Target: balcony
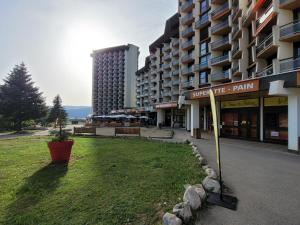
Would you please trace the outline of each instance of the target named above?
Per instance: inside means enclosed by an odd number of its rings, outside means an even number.
[[[225,20],[225,21],[220,22],[217,24],[211,27],[211,34],[216,35],[224,35],[229,33],[231,28],[230,29],[229,20]]]
[[[164,73],[163,76],[164,79],[170,79],[171,77],[171,73],[169,71],[168,73]]]
[[[163,96],[166,97],[171,97],[172,96],[171,91],[167,90],[164,90],[163,92]]]
[[[240,59],[242,55],[242,51],[240,47],[239,46],[238,42],[235,42],[232,46],[232,58],[235,59]]]
[[[179,74],[179,69],[177,69],[172,72],[172,76],[178,76]]]
[[[161,49],[165,52],[167,52],[171,51],[171,47],[170,44],[166,44],[165,42],[163,49]]]
[[[173,60],[172,62],[172,66],[179,66],[179,60]]]
[[[194,72],[203,71],[209,69],[209,63],[210,55],[205,56],[200,58],[200,63],[195,65],[194,66]]]
[[[295,9],[299,7],[300,7],[300,1],[298,0],[279,0],[279,7],[282,9],[294,10]]]
[[[154,61],[155,59],[156,61],[157,57],[155,54],[151,54],[150,56],[150,60]]]
[[[280,28],[280,39],[281,41],[294,42],[300,41],[300,21],[298,20],[297,20],[285,25],[281,27]]]
[[[232,65],[232,67],[231,72],[232,70],[232,76],[235,77],[241,77],[242,76],[242,72],[240,70],[239,62],[238,62]]]
[[[276,53],[277,51],[277,47],[274,43],[274,34],[272,31],[272,33],[259,43],[258,42],[258,46],[256,48],[256,54],[257,58],[265,58]]]
[[[216,56],[218,57],[211,58],[211,65],[214,66],[224,66],[230,64],[229,59],[229,54],[225,54],[227,55]]]
[[[214,4],[221,4],[225,2],[227,0],[211,0],[211,3]]]
[[[268,66],[261,71],[255,74],[255,77],[264,77],[269,76],[274,74],[274,71],[273,64],[272,64]]]
[[[194,61],[193,53],[188,54],[184,55],[181,59],[181,61],[183,64],[187,64],[190,63]]]
[[[170,61],[171,59],[171,54],[168,54],[168,53],[164,55],[162,59],[164,60],[162,61]]]
[[[167,64],[163,64],[162,68],[165,70],[170,70],[171,68],[171,63],[165,63]]]
[[[210,23],[209,19],[208,12],[206,13],[201,16],[200,17],[198,21],[196,21],[195,25],[195,29],[201,29],[209,25]]]
[[[181,36],[182,34],[182,37],[186,38],[190,37],[194,35],[194,32],[193,27],[190,27],[186,28],[186,29],[182,31]]]
[[[220,82],[225,81],[230,79],[230,70],[226,70],[226,71],[219,72],[214,74],[211,74],[211,81],[214,82]]]
[[[211,12],[211,16],[212,20],[216,20],[221,19],[221,18],[229,15],[230,13],[229,4],[230,3],[226,2],[224,4],[220,6],[216,9]]]
[[[189,81],[182,82],[181,84],[182,88],[193,88],[194,86],[194,81],[193,80],[189,80]]]
[[[253,6],[254,5],[250,4],[245,15],[244,14],[242,18],[243,26],[245,26],[246,27],[250,25],[251,21],[254,19],[255,15],[255,13],[253,11]]]
[[[271,4],[262,12],[259,14],[257,14],[256,27],[256,35],[258,35],[266,26],[269,23],[274,19],[276,18],[277,14],[277,12],[275,4],[275,0],[273,0]]]
[[[236,20],[241,16],[242,12],[242,10],[238,7],[240,6],[237,6],[233,9],[232,14],[232,21],[234,22],[238,21]]]
[[[179,79],[177,80],[173,80],[172,83],[173,86],[178,86],[179,84]]]
[[[179,55],[179,50],[177,49],[178,50],[174,50],[172,53],[172,57],[178,57]]]
[[[173,90],[172,93],[174,95],[179,95],[179,90],[177,89],[178,90]],[[176,98],[176,100],[177,100],[177,99]]]
[[[192,75],[193,73],[193,68],[191,67],[187,67],[181,70],[181,75],[185,76],[188,75]]]
[[[171,88],[172,86],[172,81],[164,81],[163,86],[165,88]]]
[[[182,17],[181,22],[183,25],[188,25],[192,24],[194,20],[193,13],[192,12]]]
[[[189,40],[191,41],[187,41],[182,44],[182,49],[188,51],[186,50],[190,50],[194,48],[193,40]]]
[[[181,8],[181,12],[189,12],[194,8],[194,4],[192,0],[190,0],[186,2],[181,6],[180,10]]]
[[[296,71],[300,70],[300,58],[290,58],[288,59],[287,59],[280,61],[280,73],[288,72],[292,71]]]
[[[178,47],[179,45],[179,39],[175,39],[174,41],[173,39],[172,46],[173,47]]]
[[[242,21],[243,20],[239,19],[237,24],[234,24],[232,28],[232,40],[236,40],[242,36]]]
[[[211,43],[211,50],[216,51],[222,51],[229,50],[231,46],[231,44],[229,42],[229,36],[225,36],[227,37],[222,38],[219,40],[215,41]]]

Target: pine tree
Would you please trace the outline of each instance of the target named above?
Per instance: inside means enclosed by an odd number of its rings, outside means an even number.
[[[22,123],[25,121],[38,119],[46,115],[47,109],[44,99],[41,92],[39,92],[39,88],[35,87],[30,74],[28,72],[26,67],[24,63],[19,64],[21,65],[16,65],[13,69],[4,80],[4,84],[0,86],[0,114],[6,119],[11,121],[14,125],[16,131],[22,131]]]
[[[57,124],[61,127],[60,128],[66,124],[67,116],[67,114],[65,110],[62,105],[62,101],[59,95],[58,95],[54,98],[53,102],[53,106],[50,110],[48,117],[48,122],[54,122],[56,126]]]

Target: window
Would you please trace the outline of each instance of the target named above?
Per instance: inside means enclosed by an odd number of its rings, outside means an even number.
[[[206,54],[207,54],[208,50],[207,52],[208,48],[208,43],[206,42],[204,42],[200,44],[200,55],[202,56]]]
[[[205,12],[208,8],[208,2],[209,1],[205,0],[201,2],[200,7],[200,11],[201,13]]]
[[[205,72],[200,72],[199,75],[199,84],[201,85],[202,84],[206,84],[207,82],[207,73]]]
[[[295,44],[294,42],[294,58],[299,58],[300,56],[300,42],[296,42]]]

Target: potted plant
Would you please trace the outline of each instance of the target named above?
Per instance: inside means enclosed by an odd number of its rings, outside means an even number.
[[[50,151],[52,162],[56,163],[59,162],[68,162],[70,158],[72,147],[74,143],[74,141],[70,139],[69,138],[69,133],[66,131],[62,129],[64,125],[65,126],[67,118],[67,114],[62,105],[61,97],[58,95],[54,98],[53,102],[53,106],[49,112],[48,121],[54,123],[54,128],[55,128],[59,127],[59,131],[55,130],[51,133],[54,134],[54,138],[49,142],[48,143],[48,147]]]

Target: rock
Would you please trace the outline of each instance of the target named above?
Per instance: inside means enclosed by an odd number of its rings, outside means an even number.
[[[189,186],[186,190],[183,197],[183,200],[189,204],[192,210],[196,210],[200,208],[201,206],[201,201],[200,197],[193,187],[191,186]]]
[[[201,157],[201,156],[198,152],[195,156],[198,158]]]
[[[169,213],[165,213],[163,217],[163,225],[182,225],[182,220],[177,217],[173,214]]]
[[[206,170],[207,168],[211,168],[207,165],[205,165],[201,167],[203,168],[201,169]]]
[[[198,159],[200,163],[200,165],[205,165],[206,164],[206,160],[204,158],[200,156]]]
[[[208,191],[218,193],[220,192],[220,185],[218,181],[211,178],[207,176],[203,181],[202,183],[205,190]]]
[[[216,172],[211,168],[207,168],[206,170],[205,168],[205,171],[208,176],[209,177],[213,179],[217,179],[218,177]]]
[[[190,140],[185,140],[189,142],[189,145],[193,146],[194,144],[195,143],[188,141]]]
[[[191,210],[190,205],[185,202],[181,202],[183,203],[176,204],[173,209],[173,213],[178,217],[182,219],[184,223],[188,223],[192,218],[192,214]]]
[[[195,190],[199,196],[202,202],[206,199],[207,196],[205,191],[202,185],[203,184],[196,184],[192,186]]]

